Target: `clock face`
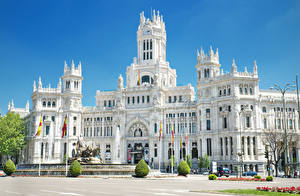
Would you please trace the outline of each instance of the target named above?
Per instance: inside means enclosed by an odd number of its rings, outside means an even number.
[[[142,33],[145,35],[150,35],[151,34],[151,30],[146,30]]]

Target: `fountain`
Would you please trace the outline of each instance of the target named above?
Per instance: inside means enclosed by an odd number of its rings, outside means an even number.
[[[120,126],[117,126],[116,133],[115,131],[114,146],[113,144],[115,151],[114,149],[114,153],[112,154],[114,154],[112,162],[114,163],[112,164],[119,164],[121,163],[120,154]]]
[[[100,151],[100,147],[98,146],[94,148],[85,144],[83,140],[79,138],[76,145],[76,150],[77,152],[74,157],[69,159],[69,164],[75,160],[79,161],[82,166],[82,175],[109,175],[107,176],[116,175],[126,175],[130,176],[134,174],[135,165],[127,164],[121,164],[120,151],[120,130],[118,126],[115,136],[114,143],[113,145],[115,150],[113,154],[113,158],[112,163],[114,164],[105,164],[103,160],[99,156]],[[62,163],[63,164],[40,164],[40,174],[50,176],[64,176],[66,169],[66,165]],[[39,174],[39,164],[22,164],[18,166],[15,175],[19,175],[38,176]]]

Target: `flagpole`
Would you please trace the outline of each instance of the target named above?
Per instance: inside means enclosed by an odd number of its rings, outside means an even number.
[[[68,143],[69,139],[68,141],[69,137],[68,130],[69,126],[67,126],[66,133],[67,137],[66,150],[66,170],[65,173],[67,178],[68,174],[68,169],[67,171],[68,165]]]
[[[39,158],[39,162],[38,167],[39,165],[38,172],[39,177],[40,175],[41,161],[41,151],[40,149],[39,156],[40,154]],[[40,142],[39,145],[40,146],[41,146]]]

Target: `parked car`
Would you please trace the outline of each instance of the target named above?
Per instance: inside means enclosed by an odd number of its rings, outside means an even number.
[[[252,171],[247,171],[243,173],[243,176],[252,176],[252,177],[258,174],[256,173],[258,172]]]
[[[217,171],[216,175],[219,177],[220,177],[224,176],[229,177],[230,173],[228,168],[217,167]]]

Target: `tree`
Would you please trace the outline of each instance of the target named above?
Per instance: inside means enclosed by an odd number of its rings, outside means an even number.
[[[192,166],[191,156],[189,153],[186,158],[186,161],[190,169]]]
[[[20,151],[24,145],[25,143],[24,137],[25,133],[25,126],[23,121],[18,114],[11,112],[7,113],[4,117],[0,119],[0,156],[4,155],[11,156],[17,156]]]
[[[283,130],[280,130],[268,129],[263,132],[263,137],[264,143],[269,147],[265,153],[268,154],[268,157],[265,158],[267,158],[269,163],[273,165],[274,165],[276,174],[277,177],[278,175],[278,171],[279,163],[281,159],[284,159],[285,146],[286,136],[287,138],[288,144],[290,144],[289,147],[291,147],[292,139],[295,138],[296,134],[295,132],[287,130],[287,137],[285,134]],[[269,159],[269,153],[270,151],[271,158]]]
[[[209,168],[210,162],[208,155],[203,156],[205,157],[199,157],[198,162],[198,163],[200,170],[203,168],[207,168],[205,169]]]

